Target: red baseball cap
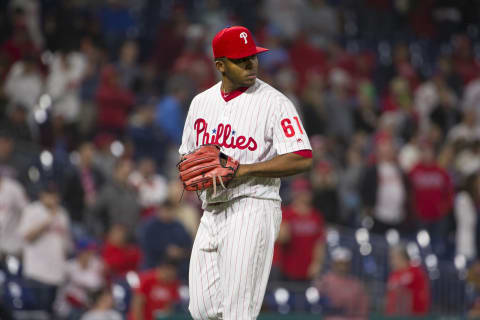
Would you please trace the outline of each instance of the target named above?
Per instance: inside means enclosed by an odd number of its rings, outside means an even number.
[[[227,27],[216,34],[212,41],[213,54],[215,58],[225,57],[233,59],[238,59],[254,55],[263,52],[270,50],[267,48],[257,47],[250,31],[246,28],[242,26],[233,26],[231,27]]]

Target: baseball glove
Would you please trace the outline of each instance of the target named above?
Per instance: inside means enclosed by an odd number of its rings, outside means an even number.
[[[221,186],[225,189],[227,184],[233,179],[239,166],[239,162],[221,152],[219,145],[206,144],[187,154],[183,155],[180,161],[177,165],[180,174],[180,178],[184,185],[184,189],[188,191],[198,191],[213,187],[213,196],[216,196],[217,179]]]

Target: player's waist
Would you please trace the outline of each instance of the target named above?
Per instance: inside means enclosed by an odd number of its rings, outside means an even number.
[[[244,205],[244,203],[246,207],[247,205],[252,206],[258,205],[259,207],[263,207],[263,203],[268,202],[272,202],[278,204],[279,207],[281,203],[281,198],[271,197],[256,197],[243,195],[224,201],[214,202],[210,202],[204,203],[203,209],[207,211],[222,211],[228,208],[236,207]]]

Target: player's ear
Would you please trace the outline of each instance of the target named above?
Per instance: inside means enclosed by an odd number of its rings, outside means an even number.
[[[217,70],[221,73],[224,73],[225,71],[225,59],[223,58],[218,58],[216,59],[215,60],[215,66]]]

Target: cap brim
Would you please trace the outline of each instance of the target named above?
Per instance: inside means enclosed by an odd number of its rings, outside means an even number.
[[[228,56],[226,56],[227,58],[232,59],[241,59],[250,56],[269,51],[269,49],[261,47],[255,47],[255,51],[250,53],[236,54]]]
[[[269,49],[261,47],[258,47],[257,45],[256,50],[256,54],[262,53],[268,51],[269,51]]]

